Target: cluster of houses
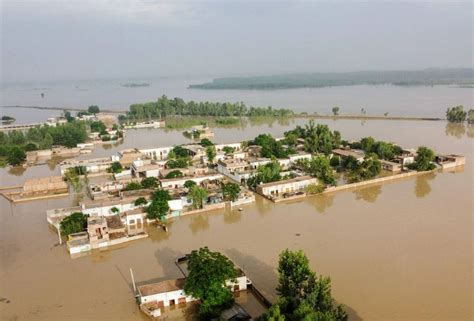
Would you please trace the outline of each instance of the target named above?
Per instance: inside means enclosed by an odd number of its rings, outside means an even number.
[[[139,186],[142,181],[153,177],[160,188],[167,190],[172,198],[168,201],[169,211],[166,218],[171,218],[194,213],[255,202],[255,194],[245,188],[248,180],[257,174],[259,168],[274,161],[279,163],[281,180],[257,185],[255,191],[259,194],[275,202],[306,196],[309,185],[319,185],[318,179],[308,175],[300,165],[301,160],[310,160],[313,156],[303,150],[302,146],[297,146],[295,153],[285,158],[273,160],[261,157],[261,146],[245,146],[239,143],[213,145],[216,152],[215,158],[210,162],[204,146],[192,143],[181,145],[181,150],[185,150],[188,160],[184,168],[168,168],[167,163],[175,146],[141,149],[125,149],[110,157],[83,160],[69,159],[60,164],[61,174],[65,175],[69,168],[79,167],[90,177],[87,188],[90,198],[80,203],[79,209],[74,209],[90,216],[90,218],[104,217],[106,222],[108,217],[119,214],[123,222],[137,221],[144,222],[146,218],[145,207],[151,203],[152,190],[141,188],[132,191],[127,187],[133,183]],[[416,152],[411,150],[404,150],[392,160],[381,162],[383,169],[393,173],[404,171],[406,165],[415,161]],[[207,193],[202,205],[197,209],[189,196],[190,188],[185,186],[188,180],[205,189]],[[364,151],[341,147],[333,150],[331,157],[352,157],[361,163],[364,159]],[[465,164],[464,157],[455,155],[439,156],[435,159],[439,167],[446,168]],[[222,185],[230,182],[240,184],[240,191],[236,198],[231,201],[224,199]],[[118,162],[124,170],[112,174],[108,172],[111,166]],[[53,221],[71,214],[73,210],[59,210],[61,215],[51,214],[55,217]],[[147,203],[135,204],[138,197],[143,197]],[[88,239],[95,239],[89,232]],[[90,248],[95,246],[92,241]]]

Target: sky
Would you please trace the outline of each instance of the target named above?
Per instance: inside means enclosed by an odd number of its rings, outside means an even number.
[[[160,77],[193,75],[206,76],[262,75],[301,72],[355,71],[362,70],[408,70],[428,68],[471,67],[473,63],[473,3],[449,1],[334,1],[326,2],[304,1],[200,1],[122,0],[1,0],[1,81],[5,83],[15,82],[69,80],[82,79]]]

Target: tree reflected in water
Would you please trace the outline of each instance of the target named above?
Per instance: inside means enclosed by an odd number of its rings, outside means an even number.
[[[209,220],[207,215],[197,214],[193,214],[189,226],[193,234],[195,234],[201,231],[206,231],[209,227]]]
[[[381,194],[382,190],[382,185],[376,185],[374,186],[373,186],[361,189],[354,190],[354,194],[356,198],[356,200],[363,200],[367,202],[372,203],[376,202],[377,198]]]
[[[25,172],[27,168],[22,166],[13,166],[15,167],[11,167],[8,171],[9,174],[16,176],[22,176],[24,172]]]
[[[467,132],[466,130],[467,136],[467,137],[472,138],[474,138],[474,124],[469,124],[467,127]]]
[[[231,224],[238,223],[241,219],[242,213],[236,209],[230,209],[232,210],[227,210],[224,214],[224,222],[227,224]]]
[[[311,201],[315,208],[318,213],[323,213],[329,208],[333,205],[334,196],[333,192],[329,194],[322,194],[316,195],[310,198]]]
[[[465,133],[466,132],[465,127],[463,123],[451,123],[449,122],[446,124],[445,131],[446,136],[452,136],[457,138],[458,139],[462,138],[462,137]]]
[[[426,196],[431,192],[431,188],[429,182],[431,180],[435,178],[436,174],[434,173],[430,173],[423,175],[417,176],[414,189],[415,189],[415,194],[417,198],[422,198]]]

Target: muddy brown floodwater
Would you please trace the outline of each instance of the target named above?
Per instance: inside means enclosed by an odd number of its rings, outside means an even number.
[[[234,210],[220,210],[211,213],[180,218],[170,223],[169,233],[149,227],[150,237],[74,260],[70,258],[64,245],[58,246],[57,234],[47,224],[45,214],[47,209],[72,205],[78,199],[73,197],[11,205],[1,197],[0,246],[1,263],[0,286],[0,316],[5,320],[146,320],[135,305],[128,268],[133,268],[137,282],[145,282],[180,276],[173,262],[177,256],[204,245],[226,254],[242,267],[258,288],[271,298],[275,296],[277,256],[284,248],[304,249],[317,273],[331,276],[335,298],[346,305],[352,320],[440,320],[472,320],[473,194],[473,128],[448,125],[443,122],[394,121],[323,121],[339,131],[345,138],[354,139],[370,135],[380,139],[394,141],[406,147],[428,146],[442,153],[458,153],[466,156],[466,166],[453,172],[431,174],[352,191],[313,197],[290,203],[274,204],[259,197],[255,204],[244,206],[242,212]],[[106,149],[99,147],[91,157],[110,154],[116,150],[134,146],[147,147],[187,142],[180,132],[165,132],[161,130],[130,130],[124,144]],[[279,135],[303,120],[291,120],[286,123],[263,124],[234,129],[215,129],[217,142],[230,142],[253,138],[256,134],[266,132]],[[21,171],[1,170],[1,186],[19,184],[29,177],[45,176],[60,172],[57,167],[44,165]]]

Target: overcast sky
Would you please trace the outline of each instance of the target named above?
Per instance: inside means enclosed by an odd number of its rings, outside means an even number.
[[[228,2],[218,1],[100,0],[1,0],[1,64],[2,82],[127,77],[148,77],[178,75],[214,75],[267,74],[300,72],[408,69],[419,69],[429,67],[468,67],[472,65],[473,43],[473,6],[471,2],[438,1],[434,2],[351,2],[347,1],[317,2],[234,1]]]

